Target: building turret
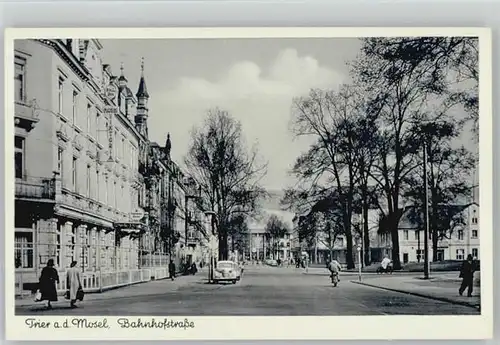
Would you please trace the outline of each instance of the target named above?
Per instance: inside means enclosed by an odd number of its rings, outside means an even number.
[[[120,89],[120,90],[126,87],[128,82],[127,78],[124,75],[124,67],[122,62],[120,67],[121,73],[119,78],[118,79],[118,85]]]
[[[170,135],[168,132],[167,137],[164,150],[165,156],[168,159],[170,159],[171,146],[171,142]]]
[[[148,95],[144,74],[144,59],[142,59],[141,66],[141,76],[137,93],[136,95],[137,99],[137,112],[135,118],[135,122],[137,130],[142,134],[147,137],[148,130],[147,127],[148,109],[148,105],[149,93]]]

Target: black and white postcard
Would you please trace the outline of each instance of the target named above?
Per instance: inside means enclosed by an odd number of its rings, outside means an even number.
[[[479,339],[492,337],[492,157],[491,32],[485,28],[265,28],[87,29],[7,29],[5,50],[6,100],[6,184],[5,265],[7,338],[12,340],[117,339],[159,340],[314,339]]]

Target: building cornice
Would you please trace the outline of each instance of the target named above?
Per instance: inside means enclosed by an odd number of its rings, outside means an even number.
[[[53,49],[59,56],[63,61],[67,63],[70,68],[84,81],[90,81],[90,74],[86,67],[82,65],[78,59],[74,56],[60,40],[46,39],[35,39],[35,41],[39,42]]]

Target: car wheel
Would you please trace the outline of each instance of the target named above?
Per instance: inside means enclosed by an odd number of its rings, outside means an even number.
[[[232,283],[235,284],[236,284],[237,280],[233,280]]]

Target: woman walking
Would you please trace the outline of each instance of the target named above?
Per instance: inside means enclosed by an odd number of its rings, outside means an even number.
[[[59,283],[59,278],[57,270],[54,267],[54,260],[50,258],[47,262],[46,267],[43,268],[39,280],[39,288],[41,295],[41,301],[46,300],[48,301],[47,309],[52,309],[51,302],[57,302],[57,294],[56,283]]]
[[[77,263],[76,261],[73,261],[70,266],[67,272],[67,285],[68,293],[67,291],[68,296],[67,296],[70,301],[71,308],[76,308],[76,303],[75,305],[77,299],[78,291],[82,289],[80,273],[79,269],[76,267]]]

